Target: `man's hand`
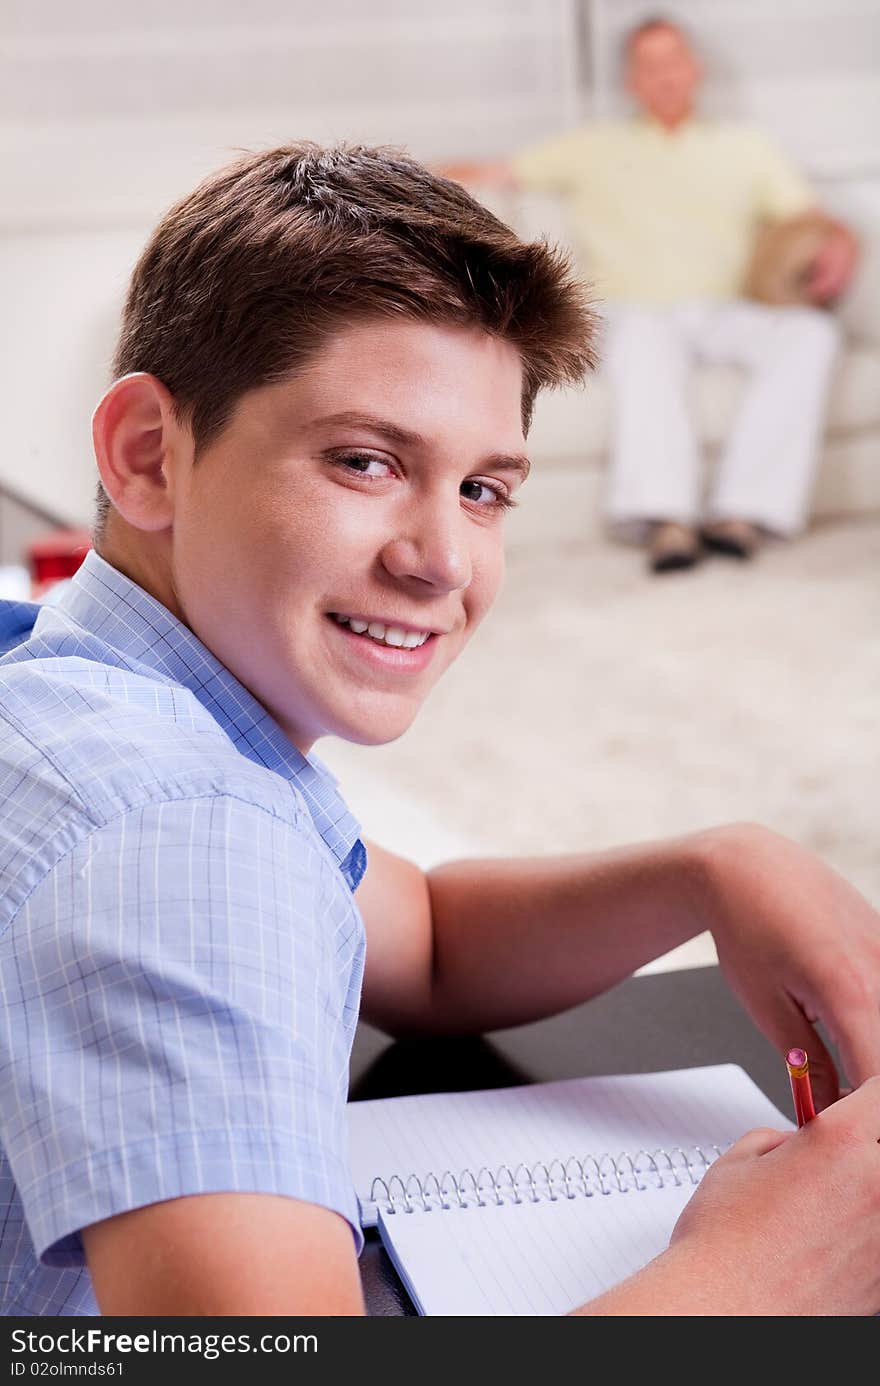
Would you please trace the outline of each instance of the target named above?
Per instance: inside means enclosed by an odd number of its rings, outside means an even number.
[[[811,300],[818,305],[829,303],[838,298],[850,283],[856,267],[859,252],[857,239],[848,228],[834,223],[811,264],[807,281],[807,287]]]
[[[839,1078],[827,1048],[815,1027],[820,1021],[839,1052],[849,1083],[854,1086],[880,1071],[880,916],[858,891],[820,859],[790,840],[759,826],[738,825],[709,832],[706,850],[705,909],[725,978],[759,1027],[783,1055],[792,1046],[802,1047],[808,1052],[817,1108],[826,1106],[839,1096]]]

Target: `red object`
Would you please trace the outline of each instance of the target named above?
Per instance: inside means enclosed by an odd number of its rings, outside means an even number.
[[[811,1087],[807,1052],[801,1048],[793,1048],[788,1051],[786,1059],[797,1123],[799,1128],[816,1116]]]
[[[76,528],[62,528],[50,532],[31,543],[27,550],[27,559],[35,596],[56,582],[72,576],[82,563],[91,545],[91,536],[88,530]]]

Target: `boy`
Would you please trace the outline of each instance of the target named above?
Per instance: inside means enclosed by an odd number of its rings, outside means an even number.
[[[379,744],[400,735],[490,606],[502,576],[502,517],[528,469],[524,442],[537,389],[581,376],[589,363],[590,314],[563,258],[543,245],[526,246],[463,191],[393,151],[303,145],[250,156],[209,178],[164,217],[134,271],[110,388],[94,414],[94,443],[104,491],[92,552],[56,605],[6,612],[0,673],[5,828],[2,846],[0,1137],[3,1153],[6,1314],[356,1314],[364,1311],[356,1261],[360,1238],[344,1143],[348,1055],[363,989],[363,1014],[390,1032],[478,1030],[530,1020],[576,1004],[702,929],[712,928],[726,976],[778,1048],[802,1043],[816,1061],[818,1098],[833,1102],[838,1083],[813,1022],[827,1025],[859,1090],[793,1137],[753,1132],[709,1173],[664,1257],[584,1313],[758,1313],[784,1291],[793,1313],[876,1311],[880,1178],[880,932],[878,916],[848,884],[791,842],[744,825],[592,856],[451,864],[428,873],[362,842],[333,782],[310,752],[321,735]]]

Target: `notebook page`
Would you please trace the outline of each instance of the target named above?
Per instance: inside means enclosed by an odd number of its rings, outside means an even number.
[[[351,1168],[365,1226],[376,1222],[376,1208],[369,1196],[374,1178],[445,1173],[525,1164],[627,1151],[718,1146],[721,1150],[753,1126],[768,1125],[789,1129],[792,1125],[739,1066],[728,1064],[646,1074],[601,1076],[471,1092],[416,1095],[348,1103]]]
[[[658,1189],[538,1202],[443,1211],[379,1214],[381,1237],[419,1314],[452,1316],[562,1316],[620,1282],[665,1249],[679,1213],[695,1190],[690,1183]]]

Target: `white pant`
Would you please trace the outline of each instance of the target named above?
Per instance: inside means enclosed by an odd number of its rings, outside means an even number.
[[[838,343],[838,326],[830,312],[811,308],[766,306],[743,300],[715,302],[703,301],[658,307],[612,304],[607,308],[604,366],[611,387],[613,418],[612,454],[606,505],[608,519],[623,534],[642,538],[646,521],[672,519],[692,524],[701,518],[743,518],[784,537],[797,533],[806,522],[819,454],[829,382]],[[700,453],[691,419],[688,399],[690,366],[697,361],[742,365],[750,378],[704,507]]]

